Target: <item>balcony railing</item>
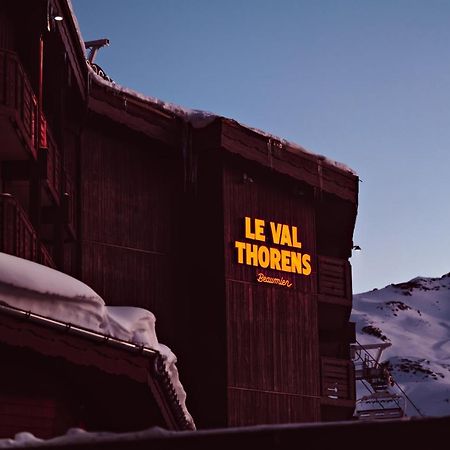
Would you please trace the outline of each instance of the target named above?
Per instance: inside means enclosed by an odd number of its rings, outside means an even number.
[[[36,97],[26,74],[17,55],[13,52],[5,50],[0,50],[0,115],[7,116],[7,121],[0,121],[0,129],[2,133],[2,147],[13,147],[6,150],[7,160],[22,160],[27,159],[25,153],[21,151],[22,147],[29,150],[34,160],[38,159],[39,148],[44,148],[45,158],[44,170],[48,188],[55,202],[59,205],[62,188],[62,160],[60,152],[44,115],[40,115],[39,126],[37,119],[39,114]],[[15,136],[17,139],[9,139],[8,136]],[[15,152],[16,146],[20,149]],[[16,145],[10,144],[16,141]]]
[[[15,129],[11,128],[9,131],[18,135],[25,142],[25,146],[35,159],[37,158],[37,149],[38,145],[37,132],[37,121],[38,109],[36,96],[34,94],[27,76],[20,63],[19,59],[15,53],[5,50],[0,50],[0,114],[8,116]]]
[[[321,364],[322,397],[330,403],[344,400],[347,401],[355,401],[355,387],[354,368],[353,363],[349,360],[325,357],[321,357]]]
[[[0,251],[6,253],[45,265],[49,267],[56,268],[52,258],[46,248],[37,237],[33,227],[29,221],[26,214],[17,202],[14,197],[8,194],[0,194]]]

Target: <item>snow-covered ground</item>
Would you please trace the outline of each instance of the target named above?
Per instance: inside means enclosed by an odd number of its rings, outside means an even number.
[[[88,432],[79,428],[72,428],[68,430],[66,434],[49,439],[41,439],[28,432],[17,433],[13,438],[4,439],[0,439],[0,448],[28,447],[51,446],[65,446],[63,445],[89,444],[93,445],[97,443],[114,442],[123,442],[155,437],[170,436],[173,432],[157,427],[153,427],[143,431],[123,433],[103,432]]]
[[[450,415],[450,273],[438,278],[428,278],[418,277],[404,283],[386,286],[385,288],[355,295],[353,299],[352,321],[356,322],[358,343],[363,344],[386,342],[393,344],[383,352],[382,361],[387,361],[393,377],[424,416],[439,416]],[[419,415],[407,401],[407,416]],[[358,381],[357,392],[359,397],[368,393]],[[395,387],[391,391],[399,393]]]
[[[144,346],[160,352],[165,357],[165,365],[187,419],[194,427],[194,422],[186,407],[186,393],[180,381],[176,364],[177,358],[168,347],[158,342],[155,328],[156,318],[150,311],[140,308],[132,307],[106,306],[104,300],[92,289],[80,281],[58,271],[30,261],[0,252],[0,304],[12,307],[83,328],[129,342]]]

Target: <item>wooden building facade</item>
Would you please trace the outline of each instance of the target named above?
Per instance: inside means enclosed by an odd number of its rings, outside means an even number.
[[[147,99],[101,79],[86,64],[84,47],[68,0],[35,0],[32,7],[23,0],[0,3],[0,192],[0,250],[62,270],[88,284],[110,304],[144,307],[156,314],[158,337],[176,352],[190,410],[199,428],[346,419],[352,417],[355,401],[353,368],[348,348],[356,333],[349,319],[352,304],[351,271],[349,261],[357,209],[358,177],[348,170],[294,146],[219,116],[200,127],[186,113]]]

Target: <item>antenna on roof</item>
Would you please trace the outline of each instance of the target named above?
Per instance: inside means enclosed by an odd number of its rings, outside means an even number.
[[[105,46],[109,46],[110,41],[106,38],[102,39],[101,39],[90,41],[86,41],[85,44],[86,49],[90,49],[89,54],[87,59],[91,64],[94,63],[94,60],[99,49]]]

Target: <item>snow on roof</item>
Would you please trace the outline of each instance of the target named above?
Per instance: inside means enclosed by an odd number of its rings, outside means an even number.
[[[85,284],[73,278],[58,271],[24,259],[15,257],[4,253],[0,253],[0,302],[4,304],[29,311],[58,320],[87,328],[97,332],[104,333],[108,327],[107,312],[103,299]]]
[[[100,304],[104,304],[103,300],[90,288],[84,283],[58,271],[36,263],[9,255],[4,253],[0,253],[0,282],[37,292],[43,294],[49,294],[53,296],[86,299],[92,300]]]
[[[297,144],[284,139],[256,128],[251,127],[232,119],[210,112],[201,110],[191,109],[172,103],[163,101],[152,96],[148,96],[110,81],[104,79],[94,72],[91,66],[87,65],[91,77],[98,83],[108,87],[119,93],[128,95],[150,105],[155,106],[173,114],[181,118],[195,128],[204,128],[218,118],[231,120],[241,126],[254,132],[259,135],[279,142],[295,150],[315,156],[320,160],[338,169],[356,176],[356,172],[345,164],[335,161],[324,156],[312,152]],[[80,46],[85,54],[86,50],[79,25],[72,5],[71,0],[67,0],[68,6]]]
[[[141,308],[120,306],[106,306],[108,318],[110,334],[115,337],[120,337],[121,339],[144,345],[157,350],[164,354],[161,350],[157,339],[155,326],[156,320],[155,316],[149,311]]]
[[[353,169],[346,165],[340,162],[335,161],[324,156],[313,152],[293,142],[266,132],[257,128],[254,128],[241,124],[240,125],[253,131],[258,134],[266,137],[275,141],[279,141],[282,145],[316,157],[320,160],[335,167],[339,169],[357,176],[357,173]]]
[[[163,101],[154,97],[144,95],[131,89],[122,86],[114,82],[106,80],[95,73],[91,67],[89,67],[90,74],[98,83],[108,87],[119,93],[128,95],[138,99],[147,104],[161,108],[179,117],[197,129],[205,127],[218,118],[230,120],[247,129],[259,135],[278,142],[289,148],[314,156],[325,163],[356,176],[356,172],[345,164],[335,161],[324,156],[313,152],[297,144],[256,128],[251,127],[229,118],[210,112],[199,110],[186,108],[173,103]]]
[[[104,301],[98,294],[85,284],[74,278],[58,271],[30,261],[0,252],[0,304],[27,311],[49,318],[90,330],[119,339],[148,347],[161,353],[165,360],[166,369],[169,374],[181,406],[189,423],[194,426],[193,420],[187,409],[185,402],[186,393],[179,379],[178,371],[176,367],[176,357],[168,347],[158,342],[155,326],[156,318],[150,311],[138,307],[106,306]]]
[[[205,127],[214,121],[219,116],[213,113],[204,111],[186,108],[172,103],[163,101],[154,97],[148,96],[140,93],[129,88],[124,87],[112,81],[106,80],[94,72],[94,70],[88,65],[90,75],[97,82],[121,94],[127,95],[138,99],[142,102],[149,105],[173,114],[189,123],[195,128],[201,128]]]

